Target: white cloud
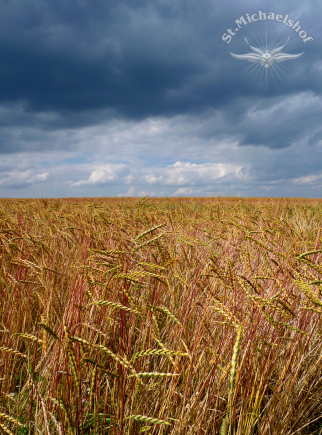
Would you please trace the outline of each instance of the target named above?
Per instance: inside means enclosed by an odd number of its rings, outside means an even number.
[[[27,182],[30,183],[41,182],[47,180],[49,173],[47,172],[43,172],[45,173],[37,174],[28,179]]]
[[[24,148],[29,147],[35,151],[2,155],[0,161],[0,178],[1,196],[134,196],[145,195],[154,196],[207,196],[226,195],[255,196],[268,194],[272,196],[308,196],[320,194],[322,158],[320,127],[312,128],[307,125],[307,119],[300,119],[301,108],[307,113],[313,113],[318,121],[322,108],[322,97],[308,93],[282,98],[272,98],[269,103],[264,102],[247,109],[238,122],[251,124],[268,131],[272,130],[269,122],[274,114],[276,120],[282,118],[280,126],[291,129],[293,125],[303,123],[306,132],[301,135],[287,147],[274,149],[263,146],[241,146],[239,134],[221,134],[221,124],[226,132],[231,132],[224,123],[228,120],[223,114],[210,110],[202,116],[188,115],[149,118],[137,121],[129,120],[110,120],[103,124],[71,129],[60,129],[55,131],[37,130],[32,131],[22,126],[14,130],[18,141],[24,141]],[[46,150],[50,147],[51,151],[39,151],[43,143]],[[16,190],[22,188],[21,193]]]
[[[154,168],[149,169],[147,174],[142,177],[145,182],[149,184],[170,185],[174,186],[185,185],[203,185],[212,184],[219,179],[231,174],[234,177],[238,177],[242,167],[237,165],[218,163],[208,163],[198,164],[187,162],[181,162],[179,161],[172,165],[169,165],[165,168]]]
[[[180,188],[173,193],[173,196],[193,196],[201,193],[203,191],[200,189],[194,189],[190,187],[182,187],[184,188]]]
[[[154,191],[142,190],[138,192],[136,196],[141,197],[149,196],[152,197],[156,196],[156,192]]]
[[[294,183],[301,184],[311,184],[317,181],[322,179],[322,175],[309,175],[309,176],[297,178],[293,179]]]
[[[37,174],[33,169],[28,169],[26,170],[15,170],[2,173],[0,177],[0,187],[18,188],[22,188],[28,185],[38,183],[45,181],[48,177],[49,173],[47,172]]]
[[[127,181],[128,170],[128,166],[124,164],[108,164],[97,168],[93,170],[87,180],[81,180],[75,183],[71,183],[75,186],[92,185],[114,183],[126,183]]]
[[[237,178],[241,177],[240,171],[243,167],[235,165],[218,163],[210,163],[198,164],[187,162],[186,163],[178,161],[174,164],[166,167],[142,167],[138,166],[134,167],[124,164],[109,164],[93,169],[88,179],[71,183],[75,186],[106,184],[142,184],[162,186],[208,185],[212,184],[229,175],[233,178]]]
[[[130,186],[129,190],[125,193],[123,194],[118,194],[118,197],[128,197],[135,196],[135,194],[136,188],[134,186]]]

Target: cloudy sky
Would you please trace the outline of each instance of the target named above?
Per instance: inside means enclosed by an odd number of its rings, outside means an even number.
[[[237,0],[39,0],[0,0],[0,197],[163,196],[200,196],[321,197],[322,191],[322,4],[309,0],[263,1]],[[229,53],[242,54],[253,52],[245,40],[253,47],[271,50],[287,43],[281,53],[295,54],[304,53],[300,58],[281,62],[274,61],[273,66],[265,68],[259,63],[233,58]],[[257,14],[259,10],[289,16],[294,22],[299,19],[301,28],[298,32],[287,24],[273,20],[264,20],[243,25],[235,32],[236,20],[243,16]],[[228,28],[235,34],[227,44],[222,38]],[[303,34],[314,39],[304,42]]]

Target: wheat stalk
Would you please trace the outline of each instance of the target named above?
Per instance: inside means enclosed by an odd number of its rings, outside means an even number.
[[[153,372],[138,372],[137,374],[138,376],[147,377],[165,377],[180,376],[180,374],[167,373]],[[128,377],[132,377],[135,375],[131,375]]]
[[[170,423],[164,420],[154,418],[142,415],[132,415],[126,418],[127,419],[133,419],[137,421],[140,421],[152,424],[170,425]]]
[[[6,426],[1,423],[0,422],[0,426],[4,431],[5,432],[9,435],[14,435],[7,426]]]
[[[12,417],[4,413],[0,413],[0,417],[1,417],[12,423],[16,424],[21,427],[23,427],[23,424],[18,421]]]
[[[164,226],[166,224],[160,224],[158,225],[153,227],[147,230],[146,230],[135,238],[136,241],[145,236],[149,234],[155,230]]]
[[[111,302],[103,300],[99,300],[101,301],[96,301],[89,304],[89,306],[93,305],[102,306],[109,306],[113,308],[118,308],[125,311],[140,315],[140,312],[129,307],[123,305],[119,303]]]
[[[27,358],[28,357],[24,354],[20,353],[20,352],[13,349],[2,346],[1,348],[0,346],[0,351],[2,351],[13,354],[19,356],[23,358]]]
[[[179,352],[175,351],[160,349],[147,349],[149,350],[142,351],[136,354],[132,357],[131,362],[133,362],[137,359],[144,356],[157,356],[162,355],[181,356],[188,356],[188,353]]]

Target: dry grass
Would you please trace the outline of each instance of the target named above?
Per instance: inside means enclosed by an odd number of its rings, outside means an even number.
[[[321,296],[322,274],[320,237],[322,200],[213,198],[209,199],[128,199],[0,200],[0,432],[24,435],[30,434],[183,435],[225,434],[244,435],[258,434],[264,435],[319,434],[322,427],[322,300]]]

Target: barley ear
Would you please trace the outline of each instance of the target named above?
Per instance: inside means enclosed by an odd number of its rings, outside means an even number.
[[[237,330],[237,335],[233,350],[232,361],[231,359],[230,381],[230,389],[229,394],[230,398],[229,403],[229,435],[232,435],[232,421],[233,401],[233,397],[235,384],[236,374],[236,370],[238,359],[240,345],[242,334],[242,329],[240,326]],[[225,425],[227,424],[228,416],[228,412],[225,420]]]
[[[47,329],[43,328],[43,332],[42,345],[42,350],[44,355],[46,355],[47,351],[47,347],[46,334],[46,330]],[[41,323],[46,324],[46,318],[43,314],[41,317]]]
[[[227,435],[227,420],[226,416],[223,420],[220,430],[220,435]]]
[[[4,430],[3,431],[9,435],[14,435],[7,426],[4,425],[0,423],[0,427]]]
[[[166,421],[142,415],[132,415],[126,418],[127,419],[133,419],[137,421],[141,421],[152,424],[157,424],[170,425],[170,423]]]
[[[75,432],[73,423],[67,407],[63,398],[59,392],[59,401],[62,409],[63,409],[67,422],[69,430],[69,432],[73,433],[74,434]]]
[[[93,408],[94,394],[96,380],[97,366],[95,365],[93,370],[91,380],[90,391],[89,408],[91,409]]]
[[[41,322],[40,324],[39,322],[39,326],[44,329],[56,340],[60,342],[61,342],[61,341],[57,335],[50,327],[45,324]]]
[[[233,354],[231,362],[230,381],[230,391],[231,395],[233,393],[236,376],[236,370],[238,357],[242,332],[241,328],[238,328],[238,331],[236,341],[234,345],[233,352]]]
[[[80,391],[80,384],[78,376],[76,361],[74,351],[71,345],[67,347],[67,351],[69,358],[72,370],[74,380],[78,390]]]
[[[1,417],[12,423],[16,424],[21,427],[24,425],[12,417],[6,414],[2,413],[0,413],[0,417]]]

